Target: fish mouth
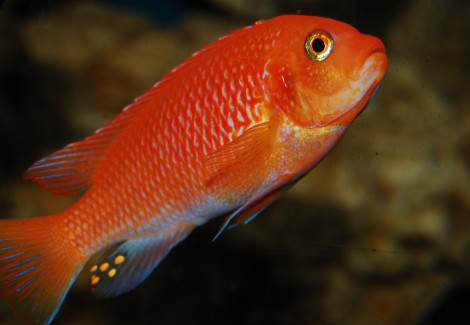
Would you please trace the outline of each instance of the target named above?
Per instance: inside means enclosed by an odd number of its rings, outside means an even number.
[[[350,124],[364,109],[373,98],[381,84],[383,78],[387,67],[387,60],[384,48],[378,48],[369,55],[364,63],[357,71],[352,79],[351,85],[350,98],[358,98],[343,110],[345,111],[331,122],[334,124]]]
[[[344,84],[341,85],[341,90],[328,96],[323,96],[317,97],[310,92],[304,90],[301,85],[297,89],[297,96],[300,106],[299,113],[300,117],[292,116],[290,118],[294,119],[296,124],[304,128],[319,128],[329,126],[347,126],[354,120],[366,106],[373,96],[378,88],[384,76],[387,65],[387,60],[383,45],[381,46],[374,46],[374,48],[362,54],[358,55],[357,61],[363,63],[357,65],[350,73],[344,76]]]

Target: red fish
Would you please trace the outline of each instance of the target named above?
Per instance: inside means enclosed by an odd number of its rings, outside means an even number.
[[[73,206],[59,214],[29,219],[0,221],[0,293],[22,320],[29,324],[49,324],[57,312],[69,288],[90,257],[107,247],[118,246],[90,269],[92,291],[98,297],[115,296],[135,288],[147,277],[171,249],[196,227],[219,215],[228,214],[222,229],[248,221],[281,195],[320,161],[340,139],[350,124],[372,98],[385,73],[387,62],[383,43],[377,38],[362,34],[348,24],[325,18],[298,15],[276,17],[236,31],[203,48],[166,75],[148,91],[125,108],[116,118],[84,140],[73,143],[33,164],[24,175],[56,194],[84,194]]]

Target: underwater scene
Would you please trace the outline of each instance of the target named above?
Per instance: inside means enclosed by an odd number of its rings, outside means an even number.
[[[329,154],[281,197],[247,224],[225,230],[213,241],[224,221],[223,215],[196,228],[167,255],[145,281],[133,290],[108,299],[95,299],[90,284],[90,271],[96,263],[93,259],[87,263],[71,287],[51,324],[63,325],[198,324],[230,325],[241,324],[368,325],[394,324],[409,325],[470,324],[470,41],[470,2],[437,0],[355,1],[325,0],[254,0],[156,1],[3,0],[0,7],[0,219],[24,219],[61,213],[74,204],[81,195],[55,195],[23,177],[25,172],[33,163],[73,142],[82,140],[113,119],[126,106],[148,90],[166,74],[196,51],[237,29],[281,15],[294,14],[328,17],[350,24],[363,33],[378,37],[385,44],[388,66],[384,78],[374,97]],[[5,300],[0,299],[0,325],[23,325]],[[92,285],[100,280],[91,276]],[[47,294],[55,293],[53,284]]]

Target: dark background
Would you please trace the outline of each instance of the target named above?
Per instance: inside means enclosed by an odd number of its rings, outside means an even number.
[[[332,17],[350,23],[363,32],[379,36],[386,44],[390,68],[374,101],[354,123],[342,141],[321,164],[285,196],[248,225],[225,232],[215,243],[211,242],[222,220],[217,219],[198,229],[186,240],[176,247],[144,284],[131,292],[110,300],[95,300],[89,292],[88,276],[80,276],[68,295],[53,324],[420,324],[470,324],[468,305],[470,298],[470,121],[469,63],[470,7],[469,1],[351,1],[303,0],[111,1],[3,0],[0,15],[0,216],[4,218],[48,215],[65,209],[76,199],[55,196],[22,179],[22,174],[35,160],[87,135],[107,122],[134,98],[146,91],[167,72],[196,50],[237,28],[277,15],[298,13]],[[20,324],[5,302],[0,307],[0,324]]]

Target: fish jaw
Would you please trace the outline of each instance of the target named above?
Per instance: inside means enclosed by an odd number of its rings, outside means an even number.
[[[319,94],[307,89],[303,86],[298,85],[297,89],[298,107],[295,114],[291,114],[291,118],[295,121],[297,125],[307,128],[318,127],[323,127],[339,121],[350,124],[365,107],[370,100],[383,79],[387,65],[387,59],[383,48],[378,48],[368,55],[363,64],[359,67],[350,75],[343,75],[341,90],[337,91],[330,95]]]
[[[341,94],[344,103],[347,98],[355,98],[356,100],[343,107],[343,113],[339,114],[336,118],[332,120],[329,124],[338,124],[349,125],[365,108],[375,95],[382,82],[387,66],[387,59],[384,51],[380,50],[372,53],[366,60],[357,73],[357,80],[356,78],[352,80],[350,89]]]

